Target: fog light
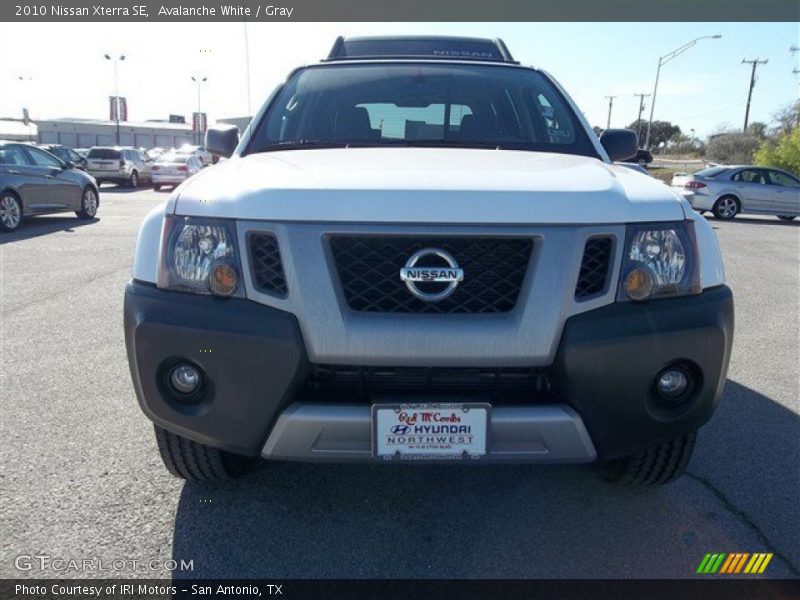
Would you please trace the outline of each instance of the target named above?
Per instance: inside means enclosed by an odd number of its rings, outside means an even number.
[[[235,292],[237,287],[238,277],[235,269],[230,265],[224,262],[220,262],[212,266],[208,279],[208,285],[211,292],[216,295],[229,296]]]
[[[624,289],[629,298],[635,301],[640,301],[645,300],[652,295],[654,287],[654,280],[652,272],[647,267],[636,267],[628,273],[624,281]]]
[[[689,387],[689,378],[683,370],[674,368],[668,368],[663,371],[657,376],[656,383],[657,390],[662,397],[672,400],[679,398],[686,392]]]
[[[181,394],[187,395],[192,394],[198,390],[202,381],[202,376],[198,369],[188,364],[182,364],[173,368],[169,375],[169,382],[173,389]]]

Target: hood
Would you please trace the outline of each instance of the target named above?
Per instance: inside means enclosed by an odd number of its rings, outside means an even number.
[[[524,151],[441,148],[345,148],[270,152],[234,158],[200,172],[176,191],[175,214],[273,221],[388,222],[488,224],[611,223],[674,220],[685,218],[680,202],[669,188],[651,177],[589,157]]]

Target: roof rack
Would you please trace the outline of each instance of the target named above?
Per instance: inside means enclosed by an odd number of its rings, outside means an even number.
[[[374,37],[346,37],[340,36],[336,40],[328,56],[324,61],[339,61],[369,59],[402,58],[442,58],[511,63],[518,64],[512,57],[505,44],[501,39],[441,36],[396,36]]]

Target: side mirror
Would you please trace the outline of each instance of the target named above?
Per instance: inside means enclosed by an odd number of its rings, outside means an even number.
[[[65,161],[63,165],[63,169],[67,170],[72,169],[75,167],[74,163],[70,161]]]
[[[608,129],[603,132],[600,137],[601,144],[606,151],[612,161],[626,161],[637,155],[638,149],[638,136],[633,130],[625,129]]]
[[[212,128],[208,129],[205,135],[205,146],[210,153],[228,158],[232,155],[239,142],[239,132],[238,127],[231,125]]]

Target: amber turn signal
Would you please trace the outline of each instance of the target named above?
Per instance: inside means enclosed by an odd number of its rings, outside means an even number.
[[[647,299],[652,295],[654,286],[654,279],[650,270],[643,267],[636,267],[628,273],[624,281],[624,289],[628,297],[635,301],[642,301]]]
[[[208,279],[208,285],[212,294],[223,296],[231,296],[236,290],[238,282],[238,276],[236,271],[231,265],[221,262],[212,266]]]

